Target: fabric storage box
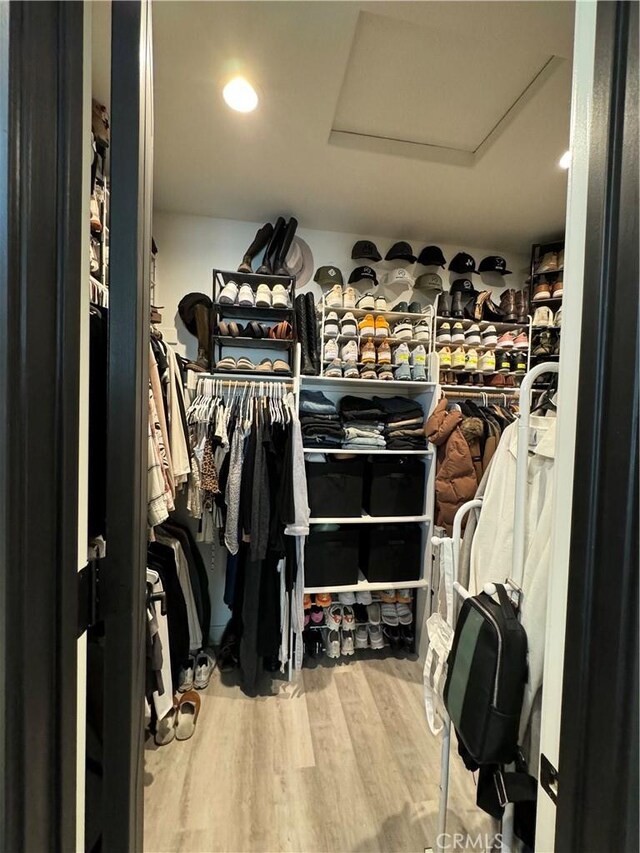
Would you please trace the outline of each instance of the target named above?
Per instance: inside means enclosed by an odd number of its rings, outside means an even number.
[[[357,459],[345,461],[307,462],[306,467],[308,496],[311,518],[360,517],[362,513],[364,473],[364,460]]]
[[[405,523],[399,524],[369,524],[362,538],[360,560],[360,567],[369,582],[399,582],[419,579],[421,573],[422,551],[422,525],[415,523]]]
[[[305,587],[312,587],[354,584],[358,581],[359,571],[359,554],[360,532],[356,525],[313,525],[306,541],[305,552]]]
[[[425,463],[421,460],[409,456],[390,460],[371,458],[367,466],[365,497],[365,508],[371,516],[391,516],[422,515],[424,511],[425,477]]]

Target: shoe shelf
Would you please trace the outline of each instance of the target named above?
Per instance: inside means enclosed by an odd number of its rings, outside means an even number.
[[[363,511],[362,516],[348,517],[328,517],[310,518],[309,523],[314,525],[337,524],[373,524],[396,523],[423,523],[431,521],[428,515],[395,516],[372,516]]]
[[[552,297],[538,298],[532,300],[532,307],[542,304],[551,303],[562,303],[563,296],[557,297],[550,296]]]
[[[324,311],[325,316],[331,312],[335,312],[339,316],[348,313],[352,313],[357,320],[367,315],[372,315],[374,318],[379,317],[383,317],[389,320],[394,320],[398,321],[408,319],[413,321],[422,320],[426,320],[430,325],[433,315],[431,312],[420,314],[408,312],[395,312],[391,310],[368,309],[339,307],[332,307],[325,304]],[[322,313],[322,302],[317,309],[318,313]]]
[[[452,327],[454,323],[462,323],[464,329],[468,329],[474,323],[479,327],[481,331],[492,325],[498,332],[511,331],[528,327],[530,321],[529,316],[525,323],[510,322],[476,321],[462,318],[450,317],[444,317],[437,315],[437,326],[444,322],[449,322]]]
[[[294,309],[289,307],[285,308],[263,307],[246,305],[240,305],[236,303],[224,303],[214,302],[213,307],[218,315],[230,318],[252,320],[269,320],[278,321],[290,319],[294,313]]]
[[[390,589],[413,589],[427,587],[430,582],[425,578],[416,580],[402,581],[372,582],[367,581],[362,574],[355,584],[327,587],[304,587],[304,593],[309,594],[350,592],[361,592],[368,591],[372,592]]]
[[[517,394],[520,390],[519,386],[501,386],[479,385],[444,385],[444,384],[439,387],[444,391],[462,391],[483,392],[489,394]]]
[[[215,368],[210,372],[197,373],[197,378],[206,378],[243,381],[252,378],[258,381],[263,379],[293,382],[294,376],[290,373],[252,369],[245,370],[237,369],[228,371],[223,369],[218,370]]]
[[[303,376],[301,378],[302,385],[323,385],[340,387],[345,386],[350,388],[359,387],[365,391],[383,389],[399,389],[412,390],[420,393],[424,393],[435,388],[437,383],[429,381],[403,380],[388,380],[355,378],[320,376]]]
[[[308,455],[315,454],[322,454],[377,455],[403,456],[410,455],[433,456],[433,451],[429,449],[405,450],[397,450],[378,448],[373,448],[369,449],[363,448],[350,448],[346,447],[336,448],[325,448],[320,447],[316,448],[303,448],[303,453]]]
[[[562,326],[556,325],[532,325],[532,330],[537,332],[538,331],[560,331]]]
[[[288,275],[263,275],[256,273],[249,273],[232,271],[214,270],[215,275],[219,277],[218,282],[221,289],[229,282],[234,281],[239,287],[243,284],[248,284],[255,292],[259,284],[266,284],[271,288],[277,284],[281,284],[288,289],[292,283],[292,277]]]
[[[489,346],[481,344],[480,345],[463,343],[461,342],[436,342],[435,345],[436,350],[446,348],[461,348],[465,350],[469,350],[471,349],[485,351],[498,351],[521,352],[525,353],[529,348],[529,344],[525,347],[506,347],[495,344]]]
[[[551,276],[556,275],[563,272],[564,268],[563,266],[562,268],[549,270],[545,271],[535,272],[531,273],[533,278],[538,277]]]
[[[389,336],[383,337],[372,335],[333,335],[324,331],[323,335],[324,341],[331,340],[336,340],[339,344],[346,343],[350,341],[354,341],[359,344],[363,341],[371,341],[375,344],[379,344],[385,341],[391,345],[398,345],[404,343],[408,345],[417,345],[422,344],[427,350],[431,341],[427,340],[413,338],[407,339]]]
[[[230,346],[255,348],[259,349],[266,348],[284,350],[288,350],[294,345],[294,341],[289,339],[263,338],[254,338],[239,336],[233,336],[213,335],[212,339],[222,347]]]
[[[546,353],[542,353],[538,354],[532,353],[531,359],[539,359],[543,360],[552,359],[560,359],[560,353],[552,353],[548,354]]]

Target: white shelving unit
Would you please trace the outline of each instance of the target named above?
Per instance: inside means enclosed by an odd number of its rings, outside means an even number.
[[[352,389],[349,393],[357,394],[360,387],[360,394],[372,393],[378,390],[391,389],[396,393],[405,393],[410,394],[435,388],[436,382],[417,382],[409,380],[382,380],[356,379],[341,377],[313,376],[303,376],[302,380],[304,385],[308,384],[313,386],[342,387]]]
[[[369,582],[361,575],[356,584],[348,584],[338,587],[311,587],[305,588],[305,593],[311,594],[328,593],[376,591],[380,591],[388,589],[418,589],[427,587],[430,582],[426,579],[422,579],[410,581],[390,582]]]
[[[360,524],[403,523],[430,522],[430,518],[425,515],[397,516],[372,516],[364,512],[361,516],[351,516],[310,518],[309,521],[311,525]]]
[[[309,455],[328,454],[332,455],[336,454],[345,455],[377,455],[392,456],[396,455],[403,456],[412,455],[429,456],[433,456],[433,451],[428,449],[406,450],[393,450],[378,448],[373,448],[369,449],[359,448],[352,449],[348,448],[304,448],[304,454]]]

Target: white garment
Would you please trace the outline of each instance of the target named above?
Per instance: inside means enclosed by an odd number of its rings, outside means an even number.
[[[167,615],[162,615],[160,601],[152,602],[158,627],[158,633],[162,648],[162,669],[161,669],[164,691],[161,696],[155,689],[152,694],[156,712],[159,720],[163,719],[173,706],[173,700],[174,692],[171,671],[171,664]],[[160,594],[164,592],[162,584],[157,573],[147,571],[147,579],[153,578],[153,594]]]
[[[535,697],[542,683],[548,579],[550,566],[550,544],[552,528],[553,488],[553,472],[555,448],[555,418],[531,416],[525,528],[525,562],[522,582],[523,598],[520,618],[527,635],[529,676],[525,691],[521,721],[521,739],[527,727]],[[481,511],[471,551],[470,592],[477,595],[486,582],[503,582],[511,573],[512,559],[518,423],[514,422],[505,429],[491,464]]]
[[[425,706],[428,724],[433,734],[438,735],[442,730],[447,717],[443,696],[446,681],[448,656],[453,644],[454,600],[454,564],[453,541],[450,537],[441,537],[445,530],[437,528],[440,533],[436,533],[441,540],[436,556],[437,574],[435,564],[433,574],[435,609],[426,621],[428,643],[423,674]]]
[[[191,470],[190,461],[190,455],[187,436],[185,435],[181,413],[179,397],[184,401],[181,377],[175,353],[171,347],[167,346],[166,351],[168,366],[169,387],[168,393],[169,429],[174,479],[177,484],[185,483]]]

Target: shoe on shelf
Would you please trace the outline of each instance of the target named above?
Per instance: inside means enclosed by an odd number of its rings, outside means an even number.
[[[448,322],[443,322],[438,328],[436,336],[436,343],[452,343],[451,330],[451,324]]]
[[[461,347],[457,347],[459,348],[454,349],[451,355],[451,366],[453,370],[458,370],[462,371],[465,367],[465,350]]]
[[[324,321],[324,334],[336,337],[340,332],[340,326],[337,314],[332,311],[327,314]]]
[[[393,332],[393,337],[402,340],[408,340],[412,339],[413,333],[413,327],[411,322],[407,317],[394,325]]]
[[[367,292],[358,299],[356,303],[356,308],[360,310],[373,310],[375,307],[375,298],[373,292]]]
[[[536,274],[548,273],[557,271],[559,267],[558,260],[558,254],[555,252],[546,252],[543,256],[535,271]]]
[[[376,365],[371,363],[367,363],[361,368],[360,375],[360,379],[372,380],[376,380],[378,377],[376,370]]]
[[[357,591],[355,597],[356,603],[364,606],[372,604],[372,595],[370,591]],[[362,621],[365,621],[369,618],[367,614]]]
[[[560,333],[558,332],[556,333],[555,334],[555,338],[553,351],[553,355],[558,356],[560,356],[560,340],[561,342]]]
[[[369,637],[367,624],[361,624],[356,627],[355,634],[355,649],[358,650],[367,649],[369,645],[368,637]]]
[[[329,630],[327,632],[325,650],[328,657],[332,659],[338,659],[340,656],[340,634],[338,630]]]
[[[461,322],[457,322],[453,324],[451,339],[452,343],[458,343],[460,344],[465,342],[465,336],[463,324]]]
[[[514,332],[510,331],[506,331],[498,338],[497,343],[497,348],[502,349],[511,349],[514,345],[514,341],[516,336]]]
[[[513,288],[508,288],[500,295],[500,306],[505,322],[515,322],[517,317],[516,300],[516,292]]]
[[[271,307],[272,303],[272,292],[267,284],[262,283],[258,285],[256,293],[255,303],[257,307]]]
[[[518,333],[513,340],[513,349],[528,349],[529,343],[527,332],[523,329]]]
[[[396,609],[399,623],[402,625],[410,625],[413,621],[413,613],[411,608],[409,604],[405,603],[396,603]]]
[[[410,652],[414,650],[415,636],[412,627],[409,625],[400,624],[399,628],[400,640],[400,644],[405,650]]]
[[[550,308],[546,306],[539,306],[534,313],[532,323],[534,327],[545,327],[554,325],[554,317]]]
[[[395,349],[393,356],[395,365],[408,364],[410,359],[410,353],[408,345],[405,343],[400,343]]]
[[[342,346],[340,356],[344,362],[350,362],[357,363],[358,359],[358,346],[356,340],[350,340]]]
[[[442,293],[439,298],[438,305],[438,315],[444,318],[447,318],[451,316],[451,298],[450,294],[446,293]]]
[[[426,371],[424,365],[417,364],[411,367],[411,379],[414,381],[423,382],[427,381]]]
[[[328,377],[334,378],[343,377],[343,372],[342,363],[339,358],[334,358],[330,363],[324,371],[324,375]]]
[[[396,602],[403,604],[411,604],[413,600],[413,596],[410,589],[397,589],[396,592]]]
[[[439,363],[440,369],[451,368],[452,362],[452,358],[451,351],[449,347],[443,347],[438,353]]]
[[[380,604],[377,602],[372,602],[367,606],[368,622],[374,625],[380,624],[381,618]]]
[[[534,291],[532,299],[533,302],[546,300],[551,298],[551,293],[550,286],[547,282],[543,280],[534,286]]]
[[[409,304],[407,309],[409,314],[414,314],[421,315],[425,313],[422,304],[416,300]]]
[[[410,361],[412,365],[420,365],[424,367],[426,363],[426,352],[425,348],[422,344],[418,344],[411,352],[410,357]]]
[[[373,340],[369,339],[361,343],[360,350],[360,361],[364,364],[371,363],[375,363],[376,359],[376,349]]]
[[[325,622],[330,630],[340,628],[342,621],[342,616],[343,610],[342,605],[338,603],[334,603],[325,611]]]
[[[343,606],[342,613],[342,628],[343,632],[350,632],[355,630],[355,616],[353,608],[350,603]]]
[[[219,360],[216,365],[217,370],[229,371],[233,371],[237,369],[237,365],[236,360],[230,356],[226,356]]]
[[[528,290],[527,288],[515,291],[516,323],[527,324],[529,305],[529,297]]]
[[[391,349],[389,343],[384,339],[379,345],[377,349],[377,363],[383,365],[387,365],[391,364]]]
[[[498,337],[496,329],[494,325],[488,325],[482,332],[482,345],[485,347],[495,347],[497,343]]]
[[[380,598],[381,602],[389,604],[394,604],[397,600],[397,591],[394,589],[390,589],[386,590],[382,590],[380,593]]]
[[[396,366],[394,378],[398,381],[407,381],[412,379],[410,367],[408,363],[402,363]]]
[[[186,662],[180,667],[178,681],[178,692],[183,693],[192,689],[194,684],[195,661],[194,657],[189,656]]]
[[[482,373],[494,373],[496,366],[496,359],[495,354],[491,349],[482,353],[479,360],[479,368]]]
[[[99,251],[99,245],[96,240],[92,237],[90,240],[90,273],[94,275],[98,273],[100,268]]]
[[[372,314],[366,314],[358,323],[360,337],[373,337],[375,334],[375,324],[374,319]]]
[[[340,333],[345,336],[357,336],[358,332],[358,325],[354,316],[350,311],[343,316],[340,325]]]
[[[393,371],[390,364],[379,364],[377,367],[377,378],[384,381],[389,381],[394,379]]]
[[[348,361],[344,363],[344,378],[359,378],[359,371],[358,367],[357,362],[353,361]]]
[[[369,623],[367,627],[369,638],[369,644],[371,649],[380,650],[384,648],[384,639],[381,626],[380,624],[373,624]]]
[[[553,333],[550,331],[541,331],[534,339],[534,344],[532,354],[537,357],[542,357],[552,355],[554,350],[554,344]]]
[[[337,340],[335,338],[331,338],[325,342],[324,351],[324,357],[326,361],[332,361],[339,357],[339,348]]]
[[[527,371],[527,358],[526,353],[522,350],[517,350],[512,355],[512,367],[516,374],[521,375],[525,374]]]
[[[396,605],[394,600],[394,603],[383,602],[381,605],[381,619],[383,624],[388,625],[397,626],[399,623]]]
[[[400,301],[391,307],[391,311],[395,313],[407,313],[408,309],[408,303],[405,301]]]
[[[563,294],[563,281],[561,275],[560,278],[553,283],[552,288],[552,298],[562,298]]]
[[[205,689],[208,685],[215,665],[213,659],[205,652],[200,652],[197,656],[195,662],[195,672],[194,685],[196,689],[200,690]]]
[[[339,593],[338,598],[340,604],[345,605],[352,605],[356,602],[356,597],[354,592],[345,592],[343,593]]]
[[[375,310],[382,311],[387,311],[388,309],[387,301],[385,297],[381,295],[375,295]]]
[[[507,377],[500,373],[494,373],[489,379],[488,383],[484,383],[491,387],[505,387]]]
[[[466,345],[477,346],[481,345],[482,342],[480,330],[478,324],[474,323],[464,332],[464,340]]]
[[[512,364],[511,353],[507,351],[502,351],[498,353],[498,357],[496,363],[496,367],[498,372],[504,374],[512,372]]]
[[[429,323],[424,320],[419,320],[415,323],[413,331],[414,339],[427,342],[431,339],[430,338],[431,332]]]
[[[464,317],[464,305],[462,299],[462,293],[458,291],[453,294],[452,298],[452,302],[451,313],[454,318],[460,318],[460,319]]]
[[[355,289],[352,287],[347,287],[343,293],[343,308],[355,308],[356,301],[357,295]]]
[[[315,595],[315,601],[316,605],[322,608],[329,607],[332,603],[332,597],[330,593],[319,593]]]
[[[350,656],[354,654],[354,638],[352,630],[345,630],[343,629],[341,633],[341,654],[344,656]]]
[[[557,265],[558,271],[563,270],[564,268],[564,249],[563,249],[558,252]]]
[[[474,348],[470,348],[472,349],[467,350],[465,360],[465,371],[472,373],[478,372],[478,356],[477,352]]]
[[[385,317],[381,316],[376,316],[375,321],[375,337],[380,338],[385,338],[389,336],[389,324]]]
[[[307,593],[303,595],[303,608],[306,610],[310,608],[312,604],[312,599],[310,594]]]
[[[556,312],[555,316],[552,321],[553,323],[556,327],[560,327],[562,322],[562,308],[559,308]]]
[[[238,298],[238,284],[234,281],[228,281],[223,288],[219,296],[219,304],[228,304],[232,305],[236,303]]]
[[[92,193],[90,201],[90,227],[92,231],[98,232],[102,232],[102,225],[100,217],[99,205],[94,195]]]
[[[334,285],[325,296],[325,305],[328,307],[343,307],[343,291],[341,285]]]
[[[246,307],[253,307],[255,304],[255,295],[253,290],[250,285],[245,283],[240,286],[238,300],[238,305]]]
[[[290,307],[289,295],[287,289],[284,285],[278,283],[273,286],[272,295],[272,304],[274,308],[286,308]]]

